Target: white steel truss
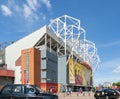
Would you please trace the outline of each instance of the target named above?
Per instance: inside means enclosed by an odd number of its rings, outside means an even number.
[[[96,70],[99,65],[100,61],[99,57],[97,53],[97,48],[96,48],[94,43],[85,39],[81,40],[80,39],[80,44],[79,48],[80,50],[79,51],[80,55],[79,53],[80,57],[82,57],[84,61],[85,62],[91,66],[95,66],[93,70],[94,72]]]
[[[61,45],[64,46],[64,49],[62,46],[62,49],[59,47],[58,49],[58,53],[60,50],[65,50],[64,51],[64,55],[67,55],[68,57],[68,61],[71,56],[75,56],[77,60],[78,59],[79,59],[85,62],[91,66],[95,65],[94,69],[96,70],[100,62],[99,56],[97,54],[97,47],[96,49],[95,44],[90,41],[86,40],[86,35],[85,30],[81,27],[80,22],[80,20],[67,15],[66,15],[59,17],[50,21],[52,22],[49,24],[49,28],[58,36],[56,37],[60,38],[64,43]],[[66,52],[69,50],[69,53]],[[68,62],[67,60],[66,65]]]

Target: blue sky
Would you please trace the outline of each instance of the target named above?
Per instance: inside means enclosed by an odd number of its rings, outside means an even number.
[[[120,0],[0,0],[0,43],[5,42],[10,42],[15,41],[25,36],[39,28],[50,23],[50,20],[64,15],[66,14],[67,15],[80,19],[81,23],[81,25],[86,31],[86,38],[91,41],[95,43],[98,50],[98,54],[100,58],[101,62],[101,63],[94,75],[94,81],[96,84],[106,82],[113,82],[120,81],[120,29],[120,8],[119,3],[120,5]]]

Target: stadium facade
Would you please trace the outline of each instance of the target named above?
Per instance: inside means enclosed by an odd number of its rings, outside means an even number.
[[[51,22],[48,26],[44,26],[34,32],[15,42],[0,51],[0,81],[0,85],[3,86],[4,84],[11,83],[21,84],[21,83],[25,84],[27,83],[31,84],[35,84],[41,87],[44,91],[48,91],[50,88],[54,88],[58,90],[56,91],[61,91],[65,90],[66,86],[69,87],[67,86],[74,88],[74,90],[81,87],[83,88],[88,87],[92,87],[93,83],[93,73],[99,65],[100,60],[97,54],[97,49],[95,46],[95,44],[90,41],[87,40],[85,30],[81,27],[80,22],[78,19],[65,15],[51,21]]]

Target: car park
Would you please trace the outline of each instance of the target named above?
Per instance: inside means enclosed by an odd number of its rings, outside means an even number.
[[[42,91],[39,87],[35,85],[23,84],[8,84],[10,85],[6,85],[1,89],[0,94],[0,99],[58,99],[58,96],[50,93],[46,93],[42,92]]]
[[[116,90],[112,89],[103,89],[95,91],[94,97],[97,99],[119,99],[119,94]]]

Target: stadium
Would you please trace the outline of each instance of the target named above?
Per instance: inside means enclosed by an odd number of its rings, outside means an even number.
[[[51,20],[50,24],[46,25],[35,31],[13,43],[4,48],[0,47],[0,86],[2,86],[9,83],[22,84],[35,84],[39,86],[42,90],[46,91],[46,92],[52,88],[56,89],[56,91],[61,92],[66,90],[66,88],[72,88],[72,91],[76,91],[80,88],[85,89],[85,88],[89,88],[90,89],[93,85],[93,76],[94,72],[97,68],[99,65],[100,61],[99,57],[97,53],[97,49],[94,43],[86,39],[86,34],[85,30],[81,26],[80,20],[67,15],[65,15],[52,20]]]

